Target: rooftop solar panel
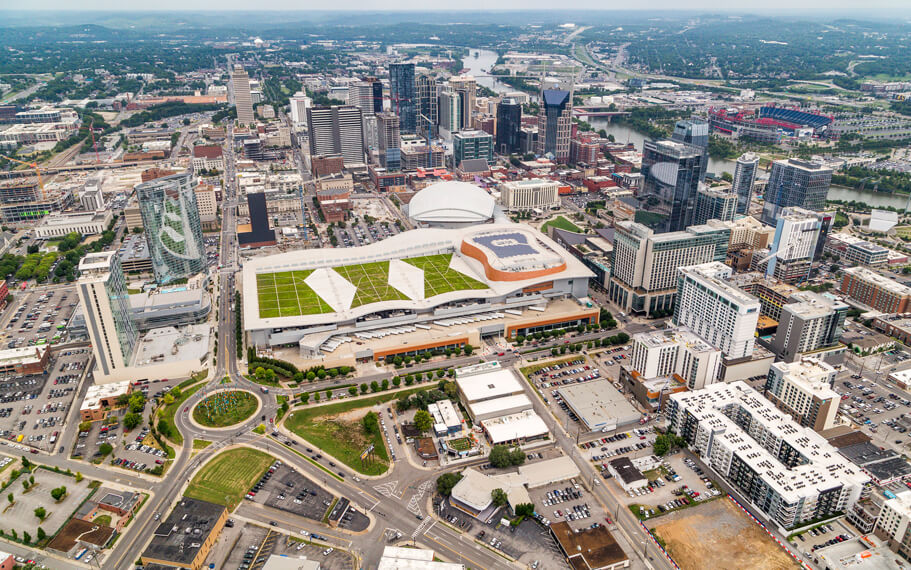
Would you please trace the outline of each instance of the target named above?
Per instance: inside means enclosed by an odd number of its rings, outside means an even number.
[[[498,258],[505,258],[536,254],[538,251],[530,245],[526,236],[517,232],[512,232],[508,233],[491,234],[474,237],[475,241],[491,250]]]

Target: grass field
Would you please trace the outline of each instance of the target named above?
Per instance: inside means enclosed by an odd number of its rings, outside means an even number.
[[[372,438],[363,432],[359,421],[344,421],[337,419],[340,415],[353,410],[365,408],[394,400],[404,394],[410,395],[418,391],[428,389],[424,387],[396,392],[389,392],[368,398],[345,401],[334,404],[310,407],[293,411],[285,421],[285,426],[290,430],[327,454],[332,456],[357,472],[367,475],[380,475],[388,470],[388,456],[384,440],[381,433],[375,434]],[[375,447],[376,462],[366,465],[361,465],[360,454],[371,442]]]
[[[209,461],[194,477],[185,492],[185,496],[227,506],[230,511],[242,500],[244,496],[275,460],[272,456],[264,452],[248,448],[237,448],[220,453]]]
[[[424,271],[425,298],[453,291],[487,289],[485,284],[450,268],[452,254],[440,254],[436,255],[404,259],[403,261]]]
[[[541,228],[541,231],[546,233],[548,227],[552,226],[556,228],[578,233],[582,233],[582,230],[563,216],[557,216],[557,217],[544,223]]]
[[[204,426],[217,428],[230,426],[241,422],[253,415],[258,407],[258,399],[247,391],[233,390],[214,394],[200,401],[193,409],[193,420]]]
[[[357,288],[351,308],[381,301],[409,299],[406,295],[397,290],[388,283],[389,261],[382,261],[362,264],[343,266],[333,269]]]
[[[259,305],[260,318],[271,318],[325,313],[332,312],[332,308],[304,281],[311,274],[313,270],[301,270],[276,273],[257,274],[257,293]]]

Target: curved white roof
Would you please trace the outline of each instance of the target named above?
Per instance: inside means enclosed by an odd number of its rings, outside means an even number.
[[[408,206],[408,214],[414,221],[429,223],[482,223],[492,218],[494,213],[495,201],[491,195],[481,188],[470,183],[457,181],[443,181],[428,186],[414,195]]]

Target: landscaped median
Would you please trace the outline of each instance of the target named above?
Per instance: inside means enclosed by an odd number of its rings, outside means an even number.
[[[372,421],[368,415],[369,408],[384,403],[428,389],[428,386],[387,392],[368,397],[354,398],[331,404],[311,406],[295,410],[288,415],[284,424],[290,431],[357,472],[367,475],[381,475],[388,470],[389,457],[382,434],[375,416]],[[361,462],[361,455],[371,444],[375,447],[372,460],[365,462]]]
[[[158,433],[178,445],[183,445],[183,436],[176,427],[175,416],[189,397],[205,385],[205,382],[183,388],[177,387],[171,389],[165,396],[163,400],[163,405],[159,407],[157,412],[158,420],[156,426]]]
[[[210,460],[196,473],[184,493],[185,496],[224,505],[231,511],[241,502],[244,496],[276,460],[267,453],[247,447],[239,447],[221,452]]]

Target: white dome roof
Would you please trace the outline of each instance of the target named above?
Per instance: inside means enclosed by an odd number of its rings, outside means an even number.
[[[408,206],[409,217],[418,222],[429,223],[484,223],[494,216],[495,200],[487,191],[470,183],[457,181],[442,181],[428,186],[414,195]]]

